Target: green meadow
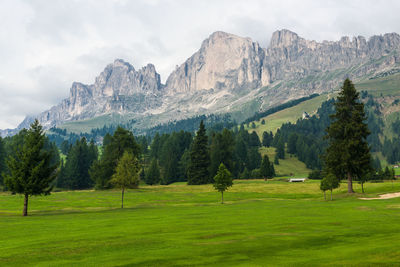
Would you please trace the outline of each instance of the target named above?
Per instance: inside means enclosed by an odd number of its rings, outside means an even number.
[[[279,161],[279,165],[274,164],[275,172],[277,176],[290,176],[291,174],[296,176],[297,177],[308,177],[308,174],[312,171],[306,167],[305,163],[301,162],[297,157],[288,153],[285,154],[285,159],[280,159]],[[271,162],[272,161],[273,161],[275,157],[276,153],[276,149],[273,147],[261,147],[259,150],[262,156],[266,154]]]
[[[128,191],[125,195],[125,209],[120,209],[120,192],[116,190],[55,192],[48,196],[30,197],[28,217],[21,217],[23,197],[0,192],[0,266],[125,266],[185,266],[189,265],[220,266],[390,266],[400,265],[400,198],[381,200],[361,200],[357,197],[372,197],[382,193],[400,191],[400,182],[366,183],[366,194],[347,195],[345,183],[334,192],[334,201],[324,201],[318,181],[308,181],[304,183],[291,183],[275,180],[265,182],[261,180],[235,180],[233,187],[224,194],[226,204],[220,204],[220,194],[214,191],[211,185],[194,186],[178,183],[167,186],[143,186],[139,189]],[[360,184],[355,184],[356,191],[360,193]]]

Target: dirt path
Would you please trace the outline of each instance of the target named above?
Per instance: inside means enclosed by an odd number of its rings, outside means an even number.
[[[400,192],[395,192],[397,193],[391,193],[379,195],[379,197],[371,198],[360,198],[358,199],[367,200],[384,199],[389,199],[393,198],[400,197]]]

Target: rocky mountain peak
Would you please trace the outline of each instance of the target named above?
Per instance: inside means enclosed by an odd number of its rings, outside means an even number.
[[[270,42],[269,48],[285,47],[293,45],[296,42],[300,39],[298,35],[295,33],[291,31],[286,29],[282,29],[282,30],[275,31],[272,35]]]
[[[129,63],[125,61],[122,59],[115,59],[113,63],[108,65],[113,68],[123,68],[129,70],[134,70],[133,66]]]
[[[203,89],[208,90],[212,89],[217,90],[225,89],[229,90],[242,87],[247,84],[259,81],[260,74],[259,69],[263,55],[263,51],[258,44],[254,42],[249,38],[240,37],[233,34],[217,31],[212,34],[203,42],[199,51],[194,54],[180,66],[168,77],[166,85],[166,90],[170,92],[195,92]]]
[[[132,95],[136,93],[153,93],[158,92],[161,88],[160,76],[157,72],[153,64],[149,64],[138,71],[136,71],[132,65],[120,59],[116,59],[113,63],[108,65],[101,74],[97,77],[93,86],[94,88],[94,96],[99,97],[117,95]]]

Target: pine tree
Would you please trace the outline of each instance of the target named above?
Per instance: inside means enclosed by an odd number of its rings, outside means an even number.
[[[290,135],[288,139],[287,147],[288,153],[292,154],[296,154],[297,150],[296,149],[296,145],[298,137],[299,136],[295,133],[294,133],[290,134]]]
[[[277,156],[280,159],[284,159],[285,157],[285,144],[283,140],[283,138],[280,138],[277,144],[276,150]]]
[[[208,148],[208,138],[206,134],[206,129],[205,129],[203,121],[201,121],[199,128],[195,137],[191,148],[190,157],[190,162],[188,172],[188,184],[192,185],[205,184],[210,183],[212,179],[210,179],[209,171],[208,169],[210,165],[210,158]]]
[[[169,136],[163,143],[160,153],[160,165],[162,169],[162,175],[161,184],[167,185],[177,181],[179,177],[179,157],[178,145],[173,136]]]
[[[65,155],[67,155],[71,146],[69,142],[66,140],[65,140],[61,143],[60,148],[61,152]]]
[[[274,168],[272,162],[271,164],[267,155],[264,155],[261,165],[260,169],[260,173],[262,177],[266,180],[269,178],[273,178],[275,174],[274,172]]]
[[[215,177],[214,178],[214,187],[217,191],[221,192],[221,202],[223,205],[223,194],[227,189],[233,185],[232,175],[231,174],[227,168],[225,167],[223,163],[221,163],[218,169],[218,171]]]
[[[81,140],[77,140],[71,148],[68,153],[64,171],[63,172],[65,182],[64,184],[64,188],[73,189],[87,189],[93,187],[93,181],[90,177],[89,172],[90,167],[97,158],[97,149],[93,141],[88,147],[85,136]]]
[[[262,159],[260,152],[259,152],[258,148],[255,147],[251,147],[248,151],[248,161],[246,165],[249,170],[250,171],[251,171],[260,167]]]
[[[238,135],[236,138],[235,147],[234,151],[236,160],[237,172],[239,173],[243,172],[244,169],[248,161],[248,155],[247,148],[242,136]]]
[[[4,183],[3,182],[3,176],[6,172],[6,154],[4,142],[2,138],[0,136],[0,185],[1,187]]]
[[[348,193],[354,193],[352,183],[353,179],[357,179],[371,171],[371,157],[369,147],[366,139],[370,132],[365,122],[366,118],[364,110],[364,106],[359,99],[359,94],[354,87],[353,83],[348,79],[346,79],[335,104],[336,113],[330,116],[333,121],[327,129],[327,138],[329,141],[329,145],[324,156],[326,173],[331,173],[338,177],[347,177],[348,185]]]
[[[56,187],[59,188],[67,188],[67,181],[65,173],[65,166],[64,161],[62,158],[60,164],[60,169],[57,176],[56,183]]]
[[[259,147],[261,144],[258,136],[256,132],[252,132],[249,137],[249,146],[254,147]]]
[[[270,169],[271,177],[275,177],[276,176],[275,167],[274,169],[274,165],[272,162],[270,165]]]
[[[235,143],[232,132],[225,128],[221,133],[217,133],[213,135],[211,144],[210,149],[210,175],[214,177],[219,167],[220,163],[224,163],[228,170],[232,172],[234,163],[233,162]]]
[[[187,181],[188,169],[189,169],[190,161],[190,151],[189,149],[185,149],[184,153],[183,153],[179,162],[179,170],[182,175],[182,181]]]
[[[271,145],[272,139],[273,141],[273,136],[272,132],[269,133],[265,131],[263,132],[262,141],[262,145],[265,147],[270,147]]]
[[[28,200],[29,196],[38,195],[49,195],[52,189],[50,185],[57,175],[56,171],[58,164],[54,165],[51,165],[51,153],[44,150],[45,135],[39,121],[36,119],[31,125],[29,130],[26,133],[23,144],[15,153],[15,156],[10,156],[7,162],[8,168],[10,172],[5,179],[5,183],[10,191],[24,195],[24,203],[23,216],[27,216],[28,212]]]
[[[279,165],[279,159],[278,154],[275,154],[274,160],[274,164],[277,165]]]
[[[139,177],[140,165],[138,160],[131,152],[125,151],[123,155],[119,161],[115,171],[110,182],[117,187],[121,189],[121,208],[123,208],[124,192],[126,188],[137,188],[139,184]]]
[[[153,140],[150,147],[150,154],[152,158],[159,158],[160,146],[160,136],[158,132],[157,132],[153,139]]]
[[[153,158],[151,162],[151,164],[148,170],[147,170],[145,182],[149,185],[154,185],[160,183],[160,171],[157,160],[156,158]]]

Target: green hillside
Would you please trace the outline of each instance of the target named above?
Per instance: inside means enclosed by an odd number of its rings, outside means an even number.
[[[316,112],[323,102],[330,98],[332,94],[324,94],[309,100],[302,102],[297,105],[283,110],[272,114],[262,118],[258,121],[255,121],[256,128],[252,129],[251,127],[247,127],[247,130],[256,131],[261,139],[263,131],[271,131],[274,133],[283,123],[290,122],[294,123],[300,118],[301,118],[304,111],[311,115]],[[263,119],[267,122],[264,125],[260,123]]]
[[[286,153],[286,155],[285,159],[283,159],[279,160],[279,165],[274,165],[275,171],[277,176],[291,176],[291,174],[294,176],[303,177],[307,177],[309,172],[311,171],[311,170],[307,168],[305,164],[297,159],[298,158],[294,156]],[[273,161],[275,157],[276,152],[274,147],[263,147],[259,149],[262,156],[266,154],[270,160],[271,161]]]
[[[85,132],[89,132],[93,129],[97,128],[101,128],[106,125],[111,125],[116,124],[123,123],[127,122],[130,118],[116,114],[109,114],[101,116],[90,119],[80,121],[68,122],[64,124],[57,127],[61,129],[65,129],[69,132],[78,133]]]
[[[363,81],[355,84],[355,86],[358,91],[367,91],[371,94],[377,97],[386,96],[399,96],[400,94],[400,73],[396,74],[380,78]]]

